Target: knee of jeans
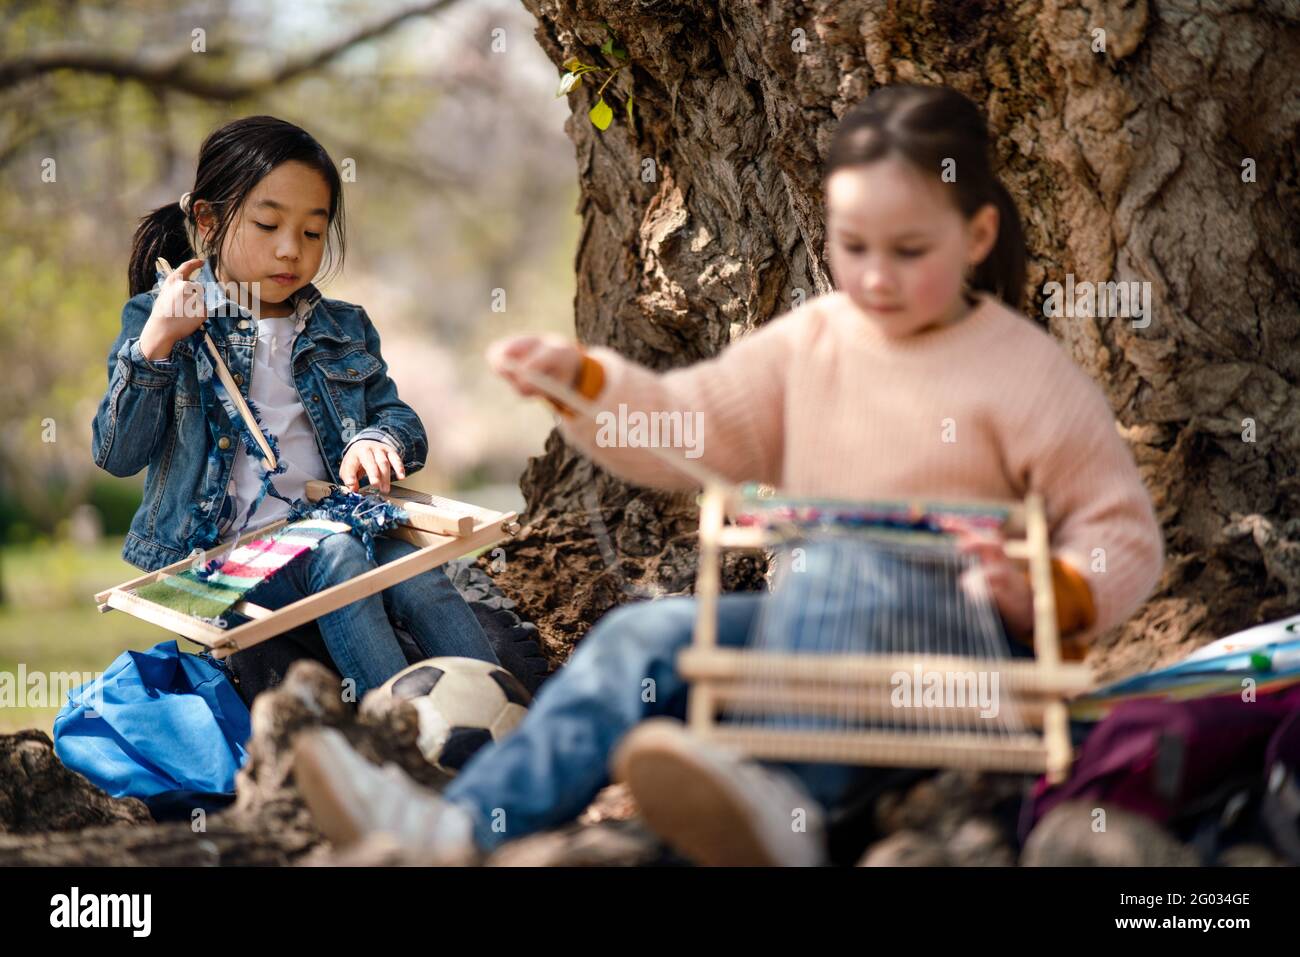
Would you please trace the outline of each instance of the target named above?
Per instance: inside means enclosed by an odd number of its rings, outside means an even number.
[[[627,618],[626,612],[628,606],[620,606],[601,617],[588,633],[581,638],[574,650],[566,667],[571,668],[575,665],[580,665],[589,659],[602,658],[608,655],[607,646],[612,646],[617,639],[615,635],[626,631],[623,625]]]
[[[349,533],[338,533],[329,536],[321,541],[311,556],[311,569],[313,576],[326,579],[339,580],[355,576],[375,567],[368,557],[366,548],[360,539]]]
[[[393,610],[401,608],[409,612],[412,607],[423,607],[424,603],[442,601],[452,596],[460,597],[458,591],[441,567],[435,567],[391,585],[382,592],[386,602],[393,606]],[[381,565],[385,561],[381,555]]]
[[[417,546],[405,540],[384,535],[374,538],[375,552],[376,558],[381,565],[398,559],[407,555],[416,550]]]
[[[424,579],[426,583],[438,586],[444,588],[450,588],[455,589],[451,582],[451,578],[447,573],[443,566],[436,566],[423,573]]]
[[[683,637],[689,638],[694,622],[694,602],[690,598],[672,597],[623,605],[606,614],[580,644],[571,663],[576,663],[581,652],[583,660],[608,662],[612,657],[621,660],[642,660],[656,655],[660,650],[683,644]]]

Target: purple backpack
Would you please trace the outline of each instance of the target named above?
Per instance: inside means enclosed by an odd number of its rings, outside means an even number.
[[[1253,788],[1265,793],[1262,812],[1279,849],[1295,860],[1300,848],[1295,819],[1300,815],[1300,685],[1293,685],[1246,702],[1236,694],[1185,700],[1151,699],[1124,702],[1093,728],[1082,745],[1069,779],[1055,788],[1040,778],[1025,806],[1020,828],[1022,841],[1049,810],[1068,800],[1095,800],[1137,812],[1166,825],[1216,806],[1227,792]]]

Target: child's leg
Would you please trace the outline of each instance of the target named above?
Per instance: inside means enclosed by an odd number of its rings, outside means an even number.
[[[784,571],[756,621],[749,641],[754,649],[797,654],[860,653],[870,650],[865,646],[873,629],[866,617],[888,615],[896,608],[900,593],[886,563],[875,553],[847,542],[806,542],[800,553],[801,564]],[[782,768],[794,774],[812,798],[829,811],[863,788],[880,772],[860,765],[786,761],[762,761],[766,765]],[[745,713],[731,716],[732,721],[791,730],[843,730],[842,723],[831,717],[766,713]]]
[[[343,678],[355,680],[357,701],[369,690],[381,684],[407,664],[380,595],[375,593],[319,617],[316,622],[332,659]],[[315,549],[281,569],[273,578],[250,591],[246,597],[249,601],[267,608],[276,609],[350,579],[374,568],[361,541],[351,534],[336,534],[323,539]]]
[[[452,656],[467,657],[499,664],[496,654],[473,612],[440,566],[389,587],[382,595],[391,623],[408,630],[425,657]],[[416,546],[399,539],[383,537],[376,540],[376,557],[382,565],[416,551]]]
[[[894,653],[921,652],[992,657],[1003,651],[1013,656],[1021,653],[1008,638],[995,609],[978,609],[954,579],[954,566],[893,549],[879,549],[859,543],[834,541],[807,548],[804,573],[787,575],[769,613],[757,626],[766,632],[761,641],[769,648],[809,653],[842,652]],[[880,768],[785,761],[781,765],[796,774],[811,794],[830,809],[889,773]],[[830,718],[776,718],[771,722],[792,727],[837,729],[837,721]],[[901,715],[898,722],[878,727],[917,728],[918,716]]]
[[[675,656],[691,639],[696,611],[694,599],[675,597],[623,606],[606,615],[581,642],[569,662],[544,684],[526,718],[506,739],[477,753],[442,794],[474,815],[476,842],[487,851],[504,841],[568,822],[584,810],[599,790],[608,783],[608,757],[621,737],[642,719],[654,715],[685,716],[686,684],[676,673]],[[722,595],[719,606],[719,642],[733,645],[743,643],[762,594]]]

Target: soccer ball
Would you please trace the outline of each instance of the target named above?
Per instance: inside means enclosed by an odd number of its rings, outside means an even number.
[[[522,720],[531,701],[529,693],[517,678],[497,664],[464,657],[437,657],[410,665],[367,694],[363,700],[362,711],[372,715],[388,712],[402,701],[409,701],[417,711],[419,728],[417,743],[426,760],[454,776],[484,744],[501,739]]]

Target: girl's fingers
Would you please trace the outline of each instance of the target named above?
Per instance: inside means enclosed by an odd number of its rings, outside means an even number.
[[[380,477],[379,482],[379,486],[381,491],[386,494],[390,491],[391,471],[391,465],[386,455],[371,449],[371,456],[374,461]]]
[[[1012,576],[1005,570],[998,568],[985,570],[985,578],[993,588],[998,589],[1011,585],[1013,582]]]
[[[972,532],[959,533],[958,549],[961,554],[976,554],[981,561],[998,559],[1004,557],[1004,547],[1002,539],[998,537],[992,538]]]
[[[359,453],[360,459],[371,485],[380,488],[382,492],[384,482],[383,473],[371,447],[362,447]]]
[[[958,527],[957,536],[961,542],[999,542],[1003,540],[999,532],[986,529],[980,529],[967,525]]]
[[[367,450],[364,445],[357,445],[357,460],[360,467],[359,474],[363,471],[370,485],[376,485],[378,478],[377,473],[373,463],[373,458],[367,455]]]
[[[173,269],[162,256],[156,258],[156,268],[165,274],[156,306],[160,314],[169,318],[206,319],[205,297],[201,284],[189,281],[189,277],[204,264],[204,259],[196,258],[185,261],[179,268]]]
[[[187,281],[190,275],[203,265],[204,259],[194,259],[188,260],[175,268],[170,268],[166,260],[159,257],[156,264],[159,269],[168,270],[164,280],[165,283],[181,283]]]
[[[491,366],[500,373],[507,374],[510,366],[516,365],[530,353],[539,340],[534,336],[512,336],[494,342],[489,346],[487,358]]]
[[[358,443],[350,448],[345,456],[344,462],[341,468],[341,477],[353,492],[360,491],[360,480],[364,471],[364,463],[361,453],[364,445]]]
[[[340,480],[353,492],[359,491],[359,477],[363,471],[370,485],[385,493],[391,491],[391,479],[394,474],[399,480],[406,477],[405,468],[398,453],[384,443],[362,441],[353,446],[346,455],[340,467]]]
[[[973,597],[977,596],[986,590],[991,591],[991,586],[982,567],[976,566],[965,571],[959,578],[960,585],[965,592]]]
[[[959,540],[958,547],[959,552],[964,555],[974,554],[982,558],[984,555],[988,554],[992,546],[986,541],[978,539],[966,539]]]
[[[204,262],[203,258],[196,258],[187,261],[177,268],[173,275],[179,275],[182,280],[188,280],[190,276],[201,268]]]
[[[496,342],[489,353],[489,361],[496,372],[508,381],[519,394],[526,397],[536,394],[536,390],[518,370],[532,368],[535,354],[541,341],[535,336],[517,336]]]
[[[404,465],[399,454],[393,449],[385,447],[385,451],[395,474],[399,480],[404,480],[406,476]]]
[[[357,491],[357,472],[358,468],[357,457],[354,450],[345,456],[340,468],[340,480],[353,491]]]
[[[201,285],[187,281],[184,285],[182,294],[185,317],[196,318],[205,315],[204,291]]]

